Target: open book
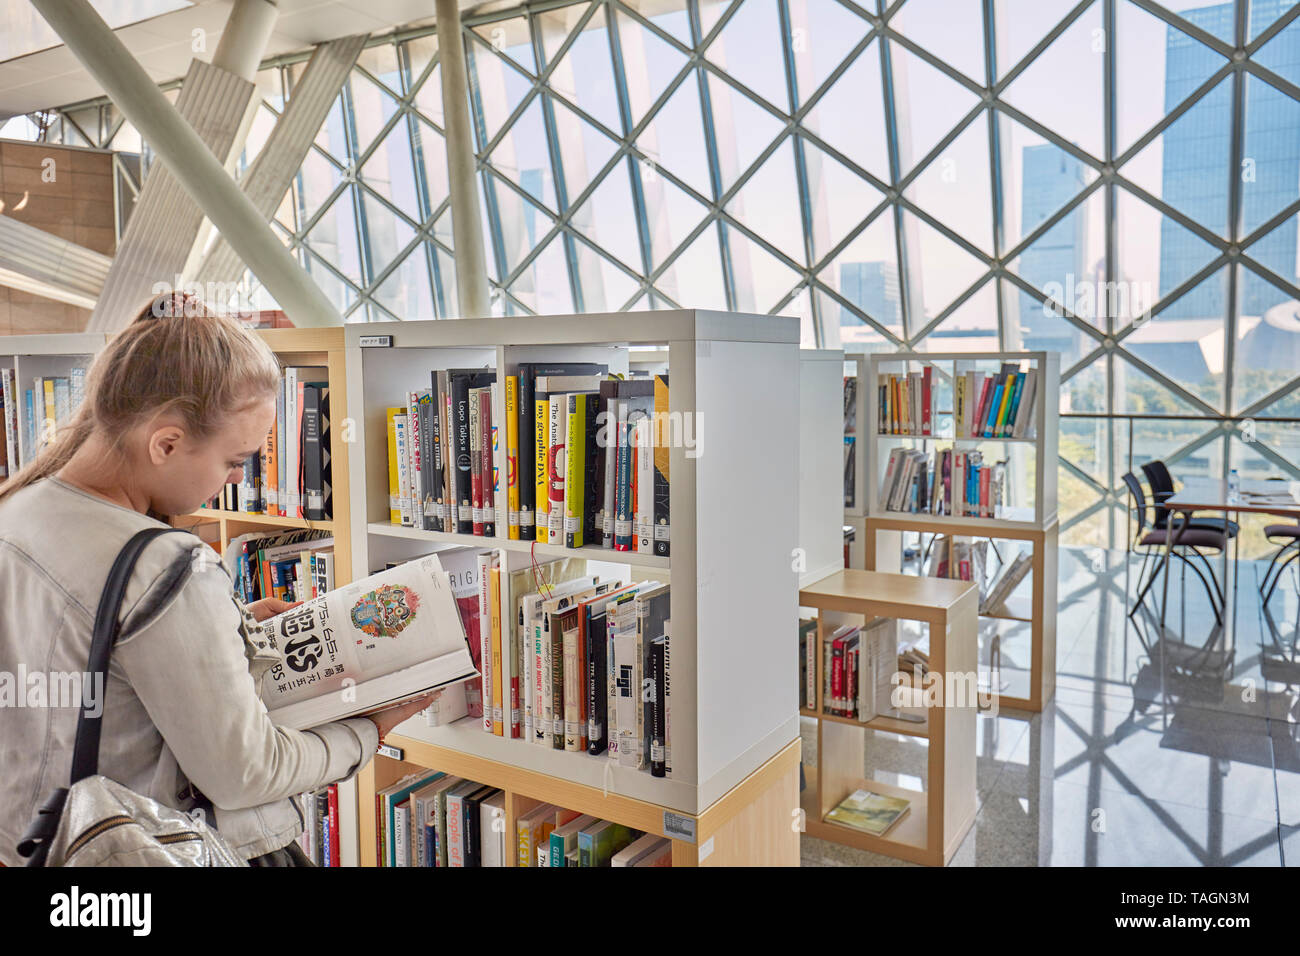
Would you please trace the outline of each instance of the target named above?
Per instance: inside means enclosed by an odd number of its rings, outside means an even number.
[[[298,730],[376,710],[477,675],[448,578],[437,556],[429,555],[342,587],[262,623],[283,659],[263,677],[262,697],[275,724]]]

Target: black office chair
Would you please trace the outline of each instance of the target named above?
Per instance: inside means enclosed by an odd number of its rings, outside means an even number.
[[[1133,609],[1128,612],[1130,617],[1142,606],[1146,595],[1151,589],[1164,562],[1160,553],[1166,546],[1171,533],[1177,537],[1172,556],[1179,559],[1197,575],[1205,589],[1218,623],[1222,623],[1223,596],[1205,553],[1209,551],[1221,554],[1226,551],[1228,538],[1226,534],[1211,528],[1157,529],[1146,531],[1148,503],[1141,482],[1131,472],[1124,475],[1123,479],[1134,501],[1137,528],[1131,547],[1143,552],[1143,564],[1138,576],[1139,589]],[[1209,575],[1203,574],[1193,558],[1199,559]],[[1148,574],[1148,562],[1155,559]]]
[[[1153,526],[1155,530],[1167,530],[1171,510],[1161,504],[1175,493],[1173,479],[1163,460],[1154,460],[1141,465],[1155,502]],[[1239,531],[1238,524],[1227,519],[1207,516],[1193,516],[1187,524],[1188,529],[1197,528],[1215,530],[1225,534],[1230,538],[1235,538]]]
[[[1267,605],[1286,567],[1300,557],[1300,523],[1267,525],[1264,534],[1269,543],[1278,547],[1262,580],[1259,589],[1263,605]],[[1285,559],[1278,563],[1286,555]]]

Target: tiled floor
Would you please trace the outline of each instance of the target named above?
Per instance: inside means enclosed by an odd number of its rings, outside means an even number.
[[[1125,554],[1061,549],[1057,694],[1041,714],[1002,713],[978,717],[977,818],[951,865],[1008,866],[1058,865],[1265,866],[1300,865],[1300,648],[1295,641],[1298,613],[1295,575],[1283,581],[1270,602],[1273,623],[1262,613],[1256,587],[1266,565],[1241,562],[1236,590],[1238,614],[1231,670],[1216,672],[1194,657],[1182,671],[1154,660],[1141,638],[1156,646],[1157,623],[1153,616],[1136,623],[1125,615],[1136,591],[1138,561],[1125,568]],[[868,735],[867,774],[902,786],[924,777],[924,744],[891,735]],[[1190,573],[1186,583],[1187,621],[1180,621],[1180,577],[1170,579],[1170,632],[1201,648],[1215,619],[1203,592]],[[802,861],[804,866],[909,865],[892,859],[803,836]],[[803,720],[805,761],[815,765],[816,723]]]

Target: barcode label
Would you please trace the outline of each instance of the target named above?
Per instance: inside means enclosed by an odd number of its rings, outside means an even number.
[[[508,512],[508,522],[510,527],[518,527],[520,524],[520,512],[512,510]]]
[[[614,523],[614,534],[621,536],[629,536],[633,533],[632,528],[632,522],[628,520],[616,520]]]
[[[564,520],[564,531],[567,533],[575,533],[580,529],[581,521],[578,517],[570,516],[566,516]]]
[[[666,524],[655,525],[653,538],[657,541],[670,541],[670,526]]]
[[[519,516],[519,522],[521,527],[532,527],[534,524],[534,514],[530,511],[522,511]]]
[[[458,521],[473,521],[473,510],[470,505],[462,503],[462,504],[458,506]]]
[[[471,510],[473,522],[477,524],[482,523],[484,513],[482,508],[475,507]]]
[[[613,534],[614,528],[614,519],[612,515],[605,515],[603,518],[602,530],[605,535]]]

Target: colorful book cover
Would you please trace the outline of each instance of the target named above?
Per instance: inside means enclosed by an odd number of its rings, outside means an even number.
[[[507,376],[505,399],[507,463],[507,509],[508,537],[512,540],[520,540],[520,502],[518,394],[519,376]]]

